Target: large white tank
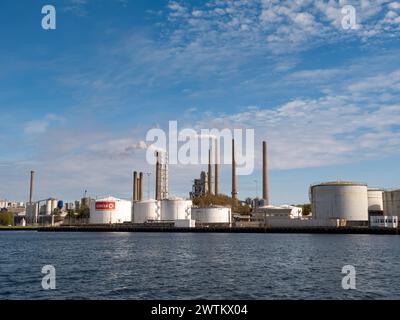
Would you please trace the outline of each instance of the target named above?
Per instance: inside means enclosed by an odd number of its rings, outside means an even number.
[[[223,224],[230,224],[232,220],[231,216],[231,208],[227,207],[208,207],[206,208],[192,208],[191,211],[192,219],[198,223]]]
[[[48,199],[46,200],[45,213],[47,215],[51,215],[52,211],[52,199]]]
[[[387,191],[384,192],[384,201],[383,199],[384,207],[384,214],[387,216],[398,216],[400,219],[400,188],[399,190]]]
[[[90,204],[90,217],[89,222],[92,224],[105,224],[116,223],[131,222],[131,201],[119,199],[112,197],[108,197],[106,198],[92,200]]]
[[[160,218],[160,202],[153,199],[138,202],[134,202],[133,207],[132,217],[132,221],[135,223],[144,223],[149,220],[159,220]]]
[[[368,221],[368,202],[367,185],[350,182],[340,182],[329,182],[311,186],[310,191],[313,215],[315,219],[344,219],[348,221]]]
[[[191,219],[191,214],[192,200],[187,200],[177,198],[175,199],[169,199],[161,201],[161,220],[167,220],[169,221],[185,219]]]
[[[368,211],[383,211],[383,191],[382,189],[374,188],[368,188]]]
[[[53,213],[56,208],[57,208],[58,200],[56,199],[51,199],[51,212]]]

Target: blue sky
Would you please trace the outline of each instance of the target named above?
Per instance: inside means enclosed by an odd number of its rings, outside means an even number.
[[[180,128],[254,128],[256,136],[255,170],[252,176],[239,176],[240,198],[256,195],[256,179],[261,183],[260,166],[261,140],[268,140],[270,151],[270,185],[273,204],[307,202],[309,185],[315,182],[340,179],[361,181],[373,186],[392,188],[400,186],[399,156],[400,152],[400,57],[400,1],[321,1],[243,1],[222,0],[208,1],[148,1],[108,0],[12,1],[4,0],[0,12],[0,108],[2,116],[0,131],[0,198],[27,200],[29,171],[37,170],[37,200],[51,196],[67,200],[78,199],[86,188],[92,196],[109,194],[120,197],[130,197],[130,176],[132,170],[155,171],[145,162],[145,152],[132,147],[144,139],[147,131],[154,127],[166,128],[169,120],[177,120]],[[186,196],[202,166],[171,166],[170,190],[173,195]],[[57,11],[57,30],[41,29],[41,7],[47,4],[53,4]],[[357,29],[343,30],[341,8],[349,3],[356,9]],[[230,193],[230,167],[223,167],[221,174],[221,190]]]

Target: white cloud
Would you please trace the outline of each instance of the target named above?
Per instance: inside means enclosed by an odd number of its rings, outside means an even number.
[[[400,2],[391,2],[389,5],[389,9],[394,10],[400,10]]]
[[[49,114],[44,117],[44,118],[37,120],[32,120],[26,123],[24,130],[25,133],[30,135],[41,134],[45,133],[48,129],[52,123],[60,121],[64,120],[63,119],[63,118],[53,114]]]
[[[400,70],[397,70],[387,74],[382,74],[375,76],[370,77],[366,80],[354,83],[349,86],[349,90],[352,92],[361,92],[359,91],[368,92],[373,92],[377,91],[379,92],[383,91],[386,92],[391,90],[398,91],[400,90]]]
[[[380,35],[387,36],[399,30],[396,24],[397,20],[389,20],[383,16],[389,11],[397,9],[397,1],[389,4],[387,0],[366,1],[358,1],[313,0],[295,1],[288,0],[276,1],[259,0],[247,1],[217,0],[219,1],[208,1],[204,7],[193,9],[191,17],[186,14],[187,9],[175,2],[169,3],[170,9],[169,17],[179,23],[170,29],[175,42],[180,38],[182,44],[189,45],[195,43],[203,46],[224,44],[228,41],[237,42],[241,44],[240,48],[265,48],[278,53],[302,50],[325,43],[332,43],[355,38],[366,40]],[[356,9],[357,27],[349,32],[342,28],[343,15],[340,9],[347,4],[352,4]],[[201,15],[195,16],[202,19],[195,22],[191,19],[194,15],[193,13],[201,10]],[[240,35],[240,31],[247,31],[241,35]]]

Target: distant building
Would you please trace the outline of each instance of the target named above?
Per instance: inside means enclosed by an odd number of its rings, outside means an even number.
[[[25,208],[25,204],[22,202],[11,201],[5,200],[0,200],[0,209],[8,209],[12,208],[14,209],[21,208]]]
[[[206,172],[202,171],[199,179],[195,179],[192,188],[192,192],[190,192],[190,197],[191,199],[202,196],[207,194],[208,190],[208,178]]]
[[[84,197],[81,199],[80,206],[81,209],[85,208],[89,208],[90,206],[91,201],[90,197]]]
[[[386,191],[384,193],[383,203],[384,207],[384,215],[387,216],[396,216],[400,219],[400,189],[396,189],[398,190]]]
[[[398,226],[398,217],[396,216],[370,216],[370,227],[373,228],[397,228]]]
[[[286,205],[280,206],[275,206],[269,205],[267,206],[257,207],[254,213],[253,214],[253,220],[263,221],[266,218],[276,218],[297,219],[301,219],[302,217],[302,208],[293,206]]]
[[[75,201],[74,210],[76,210],[76,211],[80,209],[80,201],[76,200]]]
[[[73,202],[67,202],[65,205],[65,207],[66,211],[70,211],[70,210],[74,211],[75,209],[75,203]]]

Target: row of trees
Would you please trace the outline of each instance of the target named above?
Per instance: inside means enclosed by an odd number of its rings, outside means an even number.
[[[236,213],[245,215],[250,213],[251,209],[248,204],[242,205],[239,201],[235,200],[228,196],[223,194],[216,195],[212,194],[207,194],[202,196],[194,198],[193,201],[193,205],[200,207],[221,206],[226,206],[231,207],[233,212]]]
[[[251,208],[248,204],[242,205],[239,201],[235,200],[228,196],[223,194],[216,195],[212,194],[207,194],[193,199],[193,204],[199,207],[209,207],[214,205],[219,206],[227,206],[231,207],[234,213],[244,214],[248,214],[251,212]],[[310,215],[311,211],[311,204],[300,204],[295,206],[302,208],[303,215],[306,216]],[[249,200],[248,203],[252,203]]]

